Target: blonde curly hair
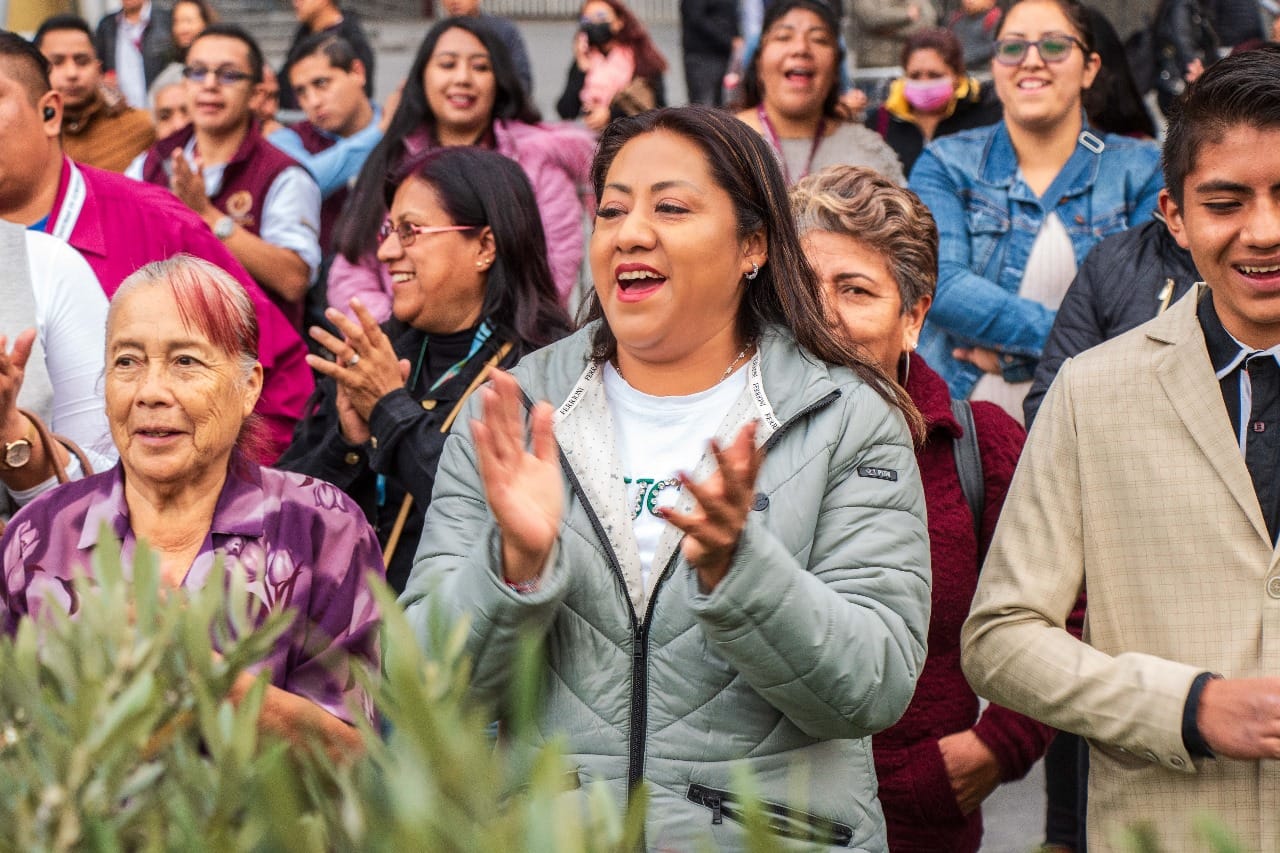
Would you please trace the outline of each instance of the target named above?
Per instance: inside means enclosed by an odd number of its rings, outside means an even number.
[[[933,297],[936,289],[938,266],[938,235],[935,221],[927,207],[912,191],[901,187],[869,168],[841,165],[826,168],[799,181],[790,191],[790,202],[800,237],[812,231],[825,231],[852,237],[883,256],[899,289],[903,313],[909,311],[925,296]]]

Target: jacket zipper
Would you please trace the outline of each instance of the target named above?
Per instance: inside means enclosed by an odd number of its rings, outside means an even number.
[[[853,830],[850,826],[793,809],[781,804],[760,800],[758,806],[764,817],[765,827],[774,834],[788,838],[815,842],[829,846],[848,846],[853,840]],[[694,783],[689,785],[686,795],[688,801],[712,810],[712,825],[723,825],[725,816],[738,823],[744,822],[745,816],[736,797],[729,792]]]
[[[657,596],[680,553],[678,548],[663,570],[649,599],[644,622],[638,623],[634,609],[631,605],[623,572],[604,528],[567,460],[561,454],[561,464],[572,489],[581,502],[590,522],[606,553],[606,557],[618,583],[630,617],[634,644],[632,655],[632,684],[629,720],[629,746],[628,789],[633,790],[641,781],[644,763],[645,729],[647,722],[647,650],[649,621]]]
[[[639,624],[626,587],[625,576],[606,532],[568,460],[560,453],[560,462],[573,492],[577,495],[602,546],[628,608],[634,641],[632,656],[632,686],[629,721],[628,791],[633,790],[639,785],[643,775],[647,719],[647,663],[649,628],[655,602],[681,552],[677,547],[663,570],[648,600],[644,621]],[[839,399],[840,393],[837,389],[801,410],[780,426],[764,445],[766,451],[772,447],[784,432],[801,419]],[[533,408],[532,400],[521,390],[521,395],[527,411]]]

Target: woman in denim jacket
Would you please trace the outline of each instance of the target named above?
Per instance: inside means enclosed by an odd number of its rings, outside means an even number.
[[[949,136],[931,143],[913,169],[909,183],[934,214],[940,233],[940,269],[936,301],[921,336],[921,354],[947,381],[954,397],[993,400],[1021,421],[1021,404],[1063,294],[1088,250],[1103,238],[1150,219],[1162,184],[1158,148],[1152,143],[1090,131],[1080,100],[1099,70],[1100,58],[1092,50],[1092,33],[1082,8],[1070,0],[1023,0],[1012,7],[1001,25],[992,70],[996,91],[1004,107],[1004,121],[992,126]]]

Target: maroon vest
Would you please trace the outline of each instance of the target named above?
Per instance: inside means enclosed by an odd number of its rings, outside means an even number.
[[[236,223],[254,235],[259,236],[265,197],[276,179],[286,168],[300,165],[264,139],[255,120],[242,143],[225,168],[219,193],[210,199],[216,207],[232,217]],[[170,160],[174,151],[184,148],[193,136],[194,129],[189,127],[165,138],[152,146],[144,162],[142,179],[168,188],[170,181]],[[303,303],[291,303],[279,297],[271,288],[264,286],[264,290],[270,299],[277,304],[296,329],[302,327]]]
[[[321,251],[327,258],[333,251],[331,239],[333,230],[349,196],[349,188],[344,186],[324,200],[321,209]],[[291,126],[292,130],[297,133],[305,149],[313,155],[333,146],[337,140],[333,137],[322,132],[308,121],[305,120]]]

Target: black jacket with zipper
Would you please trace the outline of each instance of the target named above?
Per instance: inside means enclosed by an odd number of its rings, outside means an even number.
[[[1189,252],[1179,246],[1158,214],[1156,219],[1107,238],[1093,248],[1082,263],[1060,306],[1035,374],[1032,388],[1024,402],[1025,421],[1029,430],[1042,401],[1061,365],[1065,360],[1150,320],[1185,294],[1200,277]]]

